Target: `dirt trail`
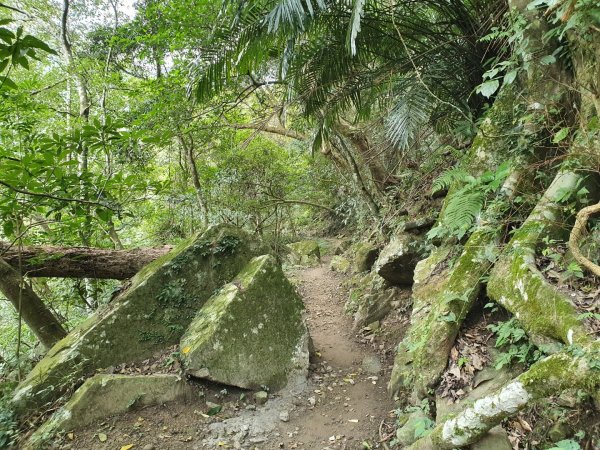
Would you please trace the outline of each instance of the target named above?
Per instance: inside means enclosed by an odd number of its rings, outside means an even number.
[[[250,394],[229,387],[198,385],[199,399],[193,399],[189,404],[173,404],[148,408],[110,419],[64,438],[57,448],[98,450],[119,449],[125,445],[134,444],[133,450],[163,450],[233,448],[258,450],[287,449],[324,450],[381,448],[378,441],[392,430],[394,405],[388,396],[385,388],[389,367],[374,350],[378,345],[364,339],[357,339],[352,329],[351,319],[342,313],[347,294],[340,285],[344,278],[328,269],[325,262],[320,267],[292,270],[289,274],[298,284],[306,305],[308,322],[315,350],[307,383],[274,393],[264,406],[255,405]],[[207,416],[208,401],[222,405],[222,411],[216,416]]]
[[[352,331],[352,320],[342,312],[346,296],[339,283],[344,279],[323,266],[302,270],[297,275],[301,281],[300,290],[303,296],[308,314],[309,328],[317,354],[315,370],[312,374],[313,381],[321,387],[316,395],[318,402],[314,408],[300,417],[290,426],[299,428],[295,440],[304,444],[301,448],[311,449],[334,448],[359,449],[363,448],[362,442],[366,441],[375,448],[375,444],[379,439],[379,431],[382,421],[391,419],[389,414],[395,406],[386,393],[385,384],[386,377],[383,372],[376,373],[376,367],[379,357],[371,348],[358,343]],[[373,366],[370,373],[362,367],[366,357],[368,366]]]

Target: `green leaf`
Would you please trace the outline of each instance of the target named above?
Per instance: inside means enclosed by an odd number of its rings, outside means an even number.
[[[3,88],[13,89],[17,89],[17,85],[9,78],[5,76],[6,77],[0,77],[0,86]]]
[[[503,83],[506,85],[510,85],[515,79],[518,73],[518,72],[517,68],[506,73],[504,77]]]
[[[569,129],[570,128],[566,127],[561,129],[554,135],[552,142],[556,144],[559,143],[566,138],[569,133]]]
[[[57,55],[57,52],[54,50],[47,44],[41,40],[31,35],[28,35],[23,38],[21,42],[24,47],[32,48],[36,48],[44,51],[50,54]]]
[[[548,65],[552,64],[556,62],[556,57],[552,55],[547,55],[543,57],[542,57],[539,62],[542,65]]]
[[[548,450],[581,450],[581,448],[579,444],[575,441],[568,439],[570,440],[563,440],[556,443],[555,446]]]
[[[498,89],[499,87],[499,81],[497,80],[490,80],[483,83],[477,88],[476,92],[480,93],[482,95],[487,98],[491,97]]]
[[[207,415],[212,416],[217,415],[222,409],[222,405],[218,405],[214,406],[207,411]]]

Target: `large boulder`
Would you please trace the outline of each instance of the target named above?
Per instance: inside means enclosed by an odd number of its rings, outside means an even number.
[[[279,388],[300,377],[304,379],[307,375],[309,362],[309,336],[304,317],[304,306],[294,287],[287,279],[276,259],[268,254],[253,259],[232,282],[226,285],[208,301],[188,328],[180,343],[184,366],[188,374],[221,383],[251,389],[264,387]]]
[[[389,244],[384,247],[374,264],[373,269],[383,278],[395,285],[404,285],[409,286],[413,284],[413,276],[416,265],[422,258],[423,254],[422,247],[423,239],[410,233],[403,233],[393,237]]]
[[[379,252],[379,248],[373,244],[366,242],[364,243],[359,243],[352,246],[348,251],[352,256],[354,268],[354,271],[358,273],[370,271],[377,258]]]
[[[73,395],[69,401],[55,413],[30,437],[23,449],[35,449],[43,447],[48,439],[52,438],[57,432],[73,430],[87,426],[97,420],[147,406],[185,400],[191,397],[192,390],[181,377],[171,374],[143,375],[119,375],[99,374],[87,379],[84,383]]]
[[[314,240],[306,240],[288,244],[287,246],[290,252],[288,259],[292,264],[306,266],[316,266],[320,264],[321,258],[320,248],[318,242]]]
[[[183,333],[196,314],[213,292],[232,279],[253,256],[263,253],[262,249],[241,230],[225,226],[217,226],[209,229],[200,235],[183,243],[169,253],[145,267],[131,280],[131,285],[109,304],[99,310],[55,345],[16,389],[12,403],[18,413],[38,408],[59,398],[98,369],[124,363],[144,360],[165,347],[178,343]]]

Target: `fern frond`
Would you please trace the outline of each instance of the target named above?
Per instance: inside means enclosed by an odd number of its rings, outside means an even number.
[[[471,227],[482,210],[485,200],[485,192],[477,186],[468,185],[464,188],[454,193],[449,200],[444,211],[443,224],[451,233],[456,235],[460,240]]]
[[[434,181],[432,185],[431,192],[433,194],[439,191],[448,189],[452,184],[463,182],[468,180],[471,176],[465,171],[459,168],[452,168],[445,171]]]

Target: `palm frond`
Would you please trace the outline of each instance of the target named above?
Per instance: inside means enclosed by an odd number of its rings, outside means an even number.
[[[394,146],[402,149],[406,149],[414,138],[417,133],[428,121],[434,105],[434,100],[421,83],[416,82],[397,97],[396,104],[385,119],[384,123],[387,137]]]
[[[346,44],[348,50],[352,56],[356,56],[356,40],[357,36],[361,29],[361,20],[363,16],[366,0],[353,0],[352,11],[350,18],[347,35]]]

